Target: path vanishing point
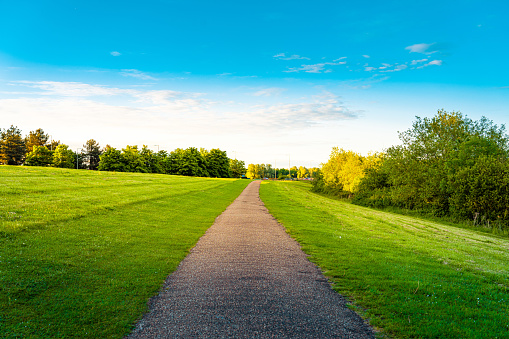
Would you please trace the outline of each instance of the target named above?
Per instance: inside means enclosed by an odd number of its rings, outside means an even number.
[[[356,313],[346,307],[345,299],[332,290],[327,280],[316,266],[308,260],[297,242],[289,237],[282,226],[270,214],[259,197],[260,180],[251,183],[214,223],[182,262],[176,271],[169,275],[160,293],[149,301],[149,311],[136,325],[129,338],[349,338],[374,338],[374,332]]]

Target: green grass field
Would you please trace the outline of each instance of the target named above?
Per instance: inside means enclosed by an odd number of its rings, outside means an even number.
[[[370,320],[371,324],[382,329],[380,335],[399,338],[509,338],[509,239],[420,219],[365,208],[311,193],[309,183],[264,182],[261,187],[261,197],[272,214],[286,227],[288,232],[299,242],[312,261],[318,264],[333,284],[334,289],[352,301],[354,309]]]
[[[0,337],[46,338],[50,337],[119,338],[128,333],[134,321],[144,313],[148,298],[156,294],[167,276],[175,268],[214,220],[244,189],[248,181],[224,179],[210,179],[144,174],[81,171],[50,168],[18,167],[0,166]]]

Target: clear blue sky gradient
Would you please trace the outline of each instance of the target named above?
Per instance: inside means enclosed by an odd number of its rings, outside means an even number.
[[[415,116],[433,116],[439,108],[460,111],[474,119],[486,116],[499,124],[507,124],[509,115],[509,19],[509,1],[256,1],[67,1],[2,1],[0,5],[0,129],[15,124],[25,132],[41,127],[56,138],[76,149],[90,138],[120,148],[128,144],[145,144],[154,149],[184,147],[220,148],[248,163],[274,163],[278,166],[298,165],[315,166],[326,161],[332,147],[337,146],[363,153],[382,150],[398,142],[397,132],[409,128]]]

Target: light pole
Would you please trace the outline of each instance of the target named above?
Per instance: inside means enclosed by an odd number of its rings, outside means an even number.
[[[158,150],[158,154],[159,152],[159,145],[155,145],[153,146],[157,146]]]

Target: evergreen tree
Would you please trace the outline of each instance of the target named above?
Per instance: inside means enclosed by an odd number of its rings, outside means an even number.
[[[26,147],[25,142],[21,135],[21,131],[15,126],[11,125],[9,129],[0,131],[0,162],[6,165],[22,165],[26,151]]]
[[[83,146],[83,150],[81,154],[81,160],[82,167],[91,170],[97,170],[100,160],[100,156],[102,152],[98,143],[93,139],[89,139]]]

